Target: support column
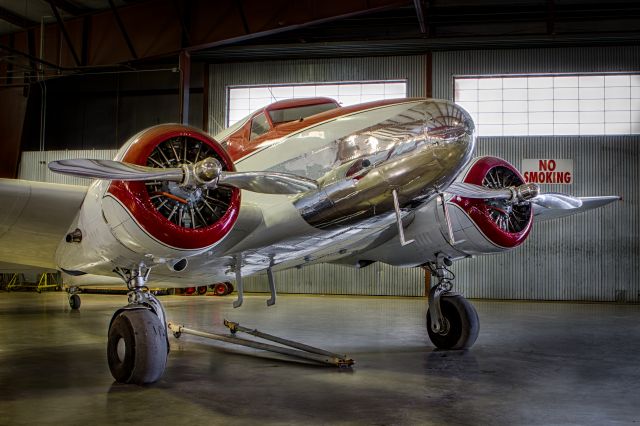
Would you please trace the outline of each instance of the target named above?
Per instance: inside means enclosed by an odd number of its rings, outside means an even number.
[[[425,85],[426,92],[425,94],[427,98],[433,98],[433,70],[432,51],[428,51],[425,55],[426,78]]]
[[[0,119],[0,133],[2,136],[2,154],[0,157],[0,178],[16,178],[19,160],[24,119],[25,119],[27,104],[27,99],[24,94],[23,87],[1,88],[0,91]]]
[[[186,125],[189,123],[189,106],[190,84],[190,77],[191,65],[190,54],[184,50],[180,52],[179,61],[180,78],[179,93],[179,122]]]

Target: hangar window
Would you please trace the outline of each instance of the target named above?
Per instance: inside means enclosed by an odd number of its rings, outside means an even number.
[[[328,97],[336,100],[343,106],[347,106],[372,101],[397,98],[403,98],[407,96],[407,83],[403,80],[345,82],[285,85],[234,86],[228,88],[228,101],[227,126],[232,125],[254,111],[279,100],[314,97]]]
[[[473,115],[480,136],[573,135],[609,135],[640,134],[640,74],[609,73],[604,74],[507,75],[503,76],[458,76],[454,78],[454,100]]]

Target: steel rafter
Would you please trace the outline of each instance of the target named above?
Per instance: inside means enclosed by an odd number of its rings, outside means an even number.
[[[0,50],[4,50],[9,52],[26,58],[31,61],[39,63],[58,70],[63,70],[64,68],[50,62],[41,59],[35,56],[17,49],[11,46],[3,45],[5,44],[0,44]]]
[[[21,28],[27,28],[36,26],[38,23],[18,14],[15,13],[10,10],[6,9],[7,8],[0,7],[0,20],[3,20],[13,25],[17,26]]]
[[[124,39],[130,52],[134,59],[138,59],[138,56],[132,43],[132,42],[122,21],[113,0],[108,0],[109,5],[116,20],[117,24]]]
[[[250,34],[250,30],[244,9],[242,4],[242,0],[234,0],[237,10],[240,15],[243,26],[243,27],[245,34]]]
[[[74,4],[67,0],[47,0],[52,3],[59,9],[71,15],[76,16],[85,14],[90,13],[94,11],[94,9],[83,7],[78,6]]]
[[[53,0],[48,0],[55,17],[57,21],[63,36],[68,47],[74,59],[76,66],[80,66],[81,62],[79,57],[73,45],[70,37],[67,31],[58,9]]]
[[[185,47],[186,46],[191,45],[191,39],[189,31],[190,23],[190,2],[181,2],[178,0],[173,0],[173,5],[176,10],[182,34],[182,41],[181,46]]]
[[[422,2],[422,0],[414,0],[414,5],[420,28],[420,32],[423,34],[427,34],[427,26],[424,13]]]

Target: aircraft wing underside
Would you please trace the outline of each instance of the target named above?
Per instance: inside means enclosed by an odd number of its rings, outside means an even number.
[[[0,179],[0,261],[3,262],[52,269],[56,268],[54,257],[57,245],[64,238],[68,228],[79,211],[87,191],[87,187],[19,180]]]

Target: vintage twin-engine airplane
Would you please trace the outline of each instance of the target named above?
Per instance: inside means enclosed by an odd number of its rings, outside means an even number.
[[[108,332],[108,363],[116,381],[128,383],[151,383],[162,377],[168,353],[167,324],[162,306],[146,287],[149,281],[187,287],[196,282],[237,281],[238,297],[233,306],[242,305],[242,276],[267,272],[273,296],[268,303],[275,302],[273,271],[314,263],[331,262],[363,267],[377,261],[404,267],[427,266],[435,277],[428,302],[427,331],[435,347],[446,349],[470,348],[480,331],[476,310],[466,299],[453,292],[447,266],[457,259],[512,249],[526,240],[533,221],[561,217],[604,205],[619,197],[575,197],[554,193],[541,194],[538,185],[528,184],[510,163],[495,157],[472,158],[476,138],[473,120],[465,110],[449,101],[430,99],[386,100],[343,108],[326,97],[277,102],[256,112],[212,138],[199,130],[177,124],[159,125],[139,132],[122,147],[114,161],[80,159],[51,162],[52,171],[97,179],[88,187],[10,180],[0,180],[0,253],[3,261],[62,270],[70,284],[70,305],[77,308],[80,301],[75,288],[88,276],[119,276],[129,288],[129,303],[114,313]]]

